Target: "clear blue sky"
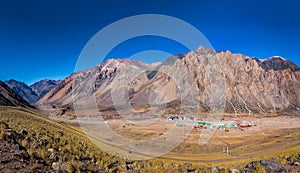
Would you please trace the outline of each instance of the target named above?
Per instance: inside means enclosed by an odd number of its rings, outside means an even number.
[[[22,1],[9,0],[0,2],[0,54],[1,58],[0,69],[0,80],[5,80],[13,78],[30,84],[40,79],[47,78],[59,79],[65,77],[73,72],[78,57],[83,47],[94,34],[107,25],[125,17],[140,14],[164,14],[179,18],[198,28],[208,39],[216,50],[230,50],[235,53],[240,53],[261,58],[267,58],[274,55],[280,55],[300,65],[300,51],[299,47],[300,33],[300,4],[296,1],[266,1],[262,2],[253,0],[237,1],[203,1],[199,0],[189,1],[163,0],[158,1],[142,0],[119,0],[75,1],[71,0],[63,1],[54,0],[32,1]],[[125,46],[119,45],[118,51],[114,51],[108,56],[117,57],[128,57],[142,50],[160,50],[172,53],[185,53],[186,49],[179,45],[168,40],[164,40],[154,37],[147,37],[128,41]]]

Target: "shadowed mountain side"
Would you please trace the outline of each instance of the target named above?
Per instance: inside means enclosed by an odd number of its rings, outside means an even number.
[[[0,105],[7,106],[20,106],[29,108],[33,108],[33,106],[32,106],[23,99],[18,95],[8,86],[4,83],[5,82],[0,81]]]
[[[12,79],[5,82],[5,84],[9,86],[12,90],[29,103],[32,104],[36,102],[39,98],[37,94],[26,84],[23,82],[17,81]]]
[[[30,88],[37,94],[39,99],[41,98],[53,88],[59,83],[59,81],[46,79],[44,80],[42,80],[37,82],[32,85],[30,85]]]
[[[33,104],[35,103],[53,88],[56,86],[59,81],[51,80],[47,79],[39,81],[30,86],[29,86],[23,82],[11,79],[11,80],[6,81],[5,84],[7,85],[16,93],[22,98],[26,101],[31,104]]]

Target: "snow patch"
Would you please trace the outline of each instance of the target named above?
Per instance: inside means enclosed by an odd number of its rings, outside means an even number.
[[[274,56],[270,58],[279,58],[283,60],[287,60],[286,59],[280,56]]]

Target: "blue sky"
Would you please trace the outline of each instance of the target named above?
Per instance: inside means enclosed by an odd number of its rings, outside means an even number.
[[[274,55],[280,55],[300,65],[300,51],[299,47],[300,33],[300,16],[299,3],[295,1],[266,1],[262,2],[254,0],[248,1],[203,1],[199,0],[189,1],[164,0],[160,1],[137,0],[83,1],[59,1],[55,0],[33,1],[11,1],[0,1],[0,54],[1,58],[0,69],[0,80],[7,80],[13,78],[30,84],[44,78],[61,79],[72,73],[75,67],[77,59],[82,49],[91,37],[104,27],[120,19],[134,15],[143,14],[160,14],[169,15],[185,21],[198,28],[217,50],[230,50],[235,53],[239,53],[260,58],[267,58]],[[160,50],[173,54],[186,52],[186,48],[169,40],[152,37],[145,37],[126,41],[120,45],[108,55],[112,57],[129,57],[138,52],[145,50]],[[160,58],[156,59],[148,58],[144,61],[163,61]]]

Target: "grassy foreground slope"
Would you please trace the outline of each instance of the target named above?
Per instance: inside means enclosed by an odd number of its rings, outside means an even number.
[[[95,146],[82,131],[79,127],[76,127],[58,123],[39,115],[33,111],[25,108],[13,107],[0,107],[0,122],[7,124],[16,134],[14,137],[17,143],[18,143],[25,148],[31,157],[36,158],[42,158],[48,166],[54,166],[54,169],[60,170],[63,172],[211,172],[213,166],[218,166],[221,168],[218,172],[228,172],[229,168],[236,168],[240,169],[248,163],[263,158],[254,158],[225,163],[214,163],[188,162],[174,159],[164,159],[160,158],[144,161],[131,161],[125,160],[109,155]],[[278,160],[282,159],[282,162],[286,162],[286,158],[298,157],[299,147],[294,147],[289,151],[285,150],[284,153],[280,152],[278,156]],[[5,128],[0,126],[0,141],[9,137],[5,132]],[[267,159],[274,156],[270,155],[262,159]]]
[[[27,149],[27,151],[31,157],[43,158],[49,166],[53,164],[53,162],[60,163],[61,168],[69,172],[80,171],[95,171],[100,170],[105,167],[112,169],[110,170],[118,169],[108,165],[118,160],[107,155],[99,150],[87,139],[83,133],[78,130],[73,129],[69,127],[52,121],[37,115],[33,112],[27,109],[10,107],[3,107],[0,111],[0,120],[8,124],[10,128],[19,135],[13,137],[19,144]],[[5,138],[2,131],[1,133],[1,138]]]

